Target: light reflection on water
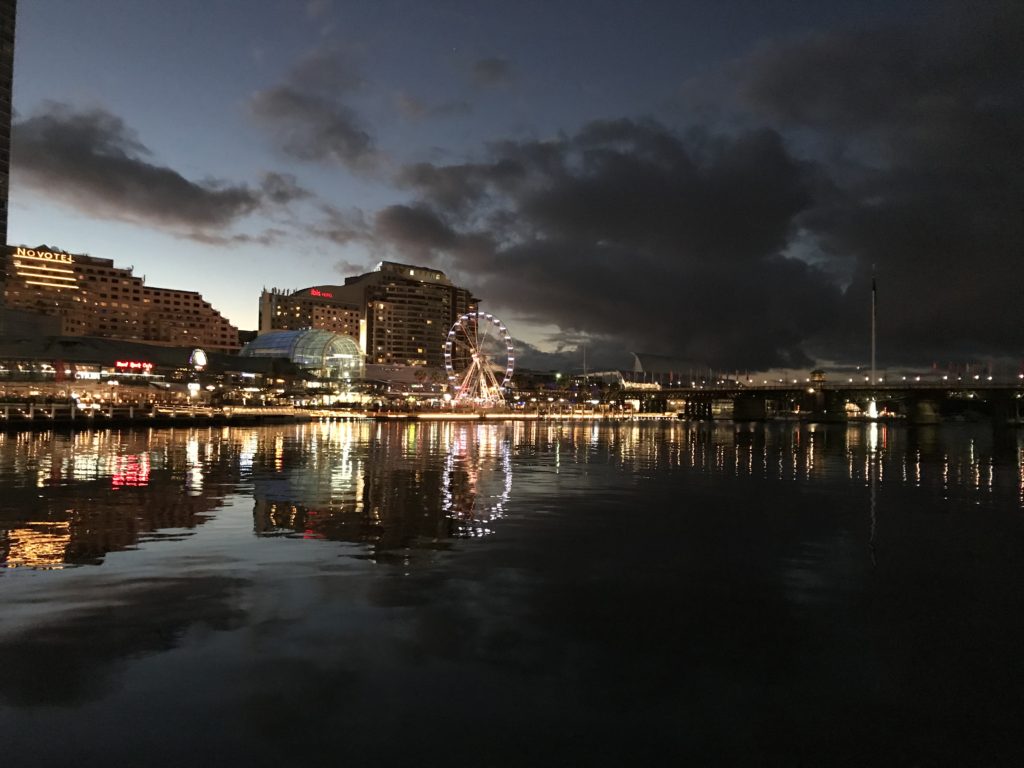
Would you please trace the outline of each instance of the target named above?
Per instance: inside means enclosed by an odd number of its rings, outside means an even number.
[[[491,534],[515,497],[517,466],[579,475],[595,464],[642,477],[692,473],[705,478],[804,483],[808,488],[871,485],[871,507],[874,511],[878,489],[896,485],[921,489],[921,503],[948,502],[955,505],[1010,504],[1024,509],[1024,439],[1019,432],[994,437],[988,429],[928,428],[913,430],[876,423],[849,426],[668,423],[664,424],[468,423],[394,423],[359,421],[257,429],[219,429],[0,435],[0,561],[5,565],[51,568],[69,564],[100,563],[107,552],[130,548],[173,529],[175,539],[194,533],[231,496],[240,494],[253,500],[253,531],[257,534],[369,543],[378,553],[410,546],[437,547],[452,539]],[[540,479],[535,475],[519,481],[530,494]]]
[[[0,665],[0,748],[10,765],[207,765],[218,754],[248,765],[322,764],[325,754],[364,764],[491,765],[618,765],[674,763],[757,765],[1019,765],[1024,761],[1018,732],[1024,671],[1018,661],[1024,628],[1024,434],[963,425],[912,430],[886,425],[443,423],[362,421],[251,429],[196,429],[0,436]]]

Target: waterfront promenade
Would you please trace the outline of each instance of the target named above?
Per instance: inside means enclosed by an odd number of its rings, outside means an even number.
[[[0,404],[0,425],[8,431],[47,429],[55,427],[77,429],[101,429],[124,426],[247,425],[266,423],[298,423],[333,420],[558,420],[598,420],[611,421],[676,419],[675,412],[627,413],[508,411],[475,412],[431,410],[427,411],[359,410],[324,408],[301,408],[289,406],[252,407],[244,406],[164,405],[141,406],[109,404],[91,408],[82,408],[73,403],[49,403],[43,404],[25,402]]]
[[[72,403],[7,403],[0,405],[0,430],[12,432],[57,429],[81,430],[144,427],[203,426],[245,426],[272,424],[362,420],[385,421],[419,420],[426,421],[569,421],[608,422],[692,420],[699,421],[823,422],[831,423],[873,421],[918,424],[945,421],[987,421],[1002,426],[1023,426],[1020,409],[990,412],[972,411],[942,417],[933,410],[927,422],[908,414],[885,412],[873,420],[862,414],[847,414],[836,408],[831,414],[809,408],[795,411],[787,410],[766,413],[763,408],[753,412],[748,408],[716,408],[713,400],[693,397],[680,408],[642,412],[615,410],[592,410],[570,409],[544,411],[515,409],[478,411],[440,410],[368,410],[282,406],[126,405],[110,404],[84,408]]]

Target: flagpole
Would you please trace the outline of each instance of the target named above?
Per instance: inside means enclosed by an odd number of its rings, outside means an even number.
[[[871,320],[871,379],[872,389],[874,388],[876,380],[876,324],[877,302],[877,292],[875,275],[873,269],[872,278]]]

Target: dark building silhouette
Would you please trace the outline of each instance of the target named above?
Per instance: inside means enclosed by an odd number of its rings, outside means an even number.
[[[7,241],[11,119],[12,109],[13,65],[16,0],[0,0],[0,245],[6,245]],[[0,265],[0,334],[5,332],[4,314],[5,306],[4,291],[6,280],[4,265]]]
[[[6,244],[7,236],[9,172],[12,96],[13,65],[16,0],[0,0],[0,206],[0,226],[2,230],[0,244]]]

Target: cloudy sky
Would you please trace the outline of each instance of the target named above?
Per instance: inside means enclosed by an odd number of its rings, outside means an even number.
[[[867,362],[871,273],[879,284],[880,360],[892,366],[1024,356],[1024,7],[1018,2],[639,1],[271,0],[23,0],[18,11],[9,241],[111,258],[157,286],[199,290],[240,328],[256,327],[259,290],[340,282],[385,258],[438,267],[475,292],[525,344],[575,360],[584,340],[594,364],[626,365],[631,351],[658,353],[722,369],[754,370],[824,361]]]

